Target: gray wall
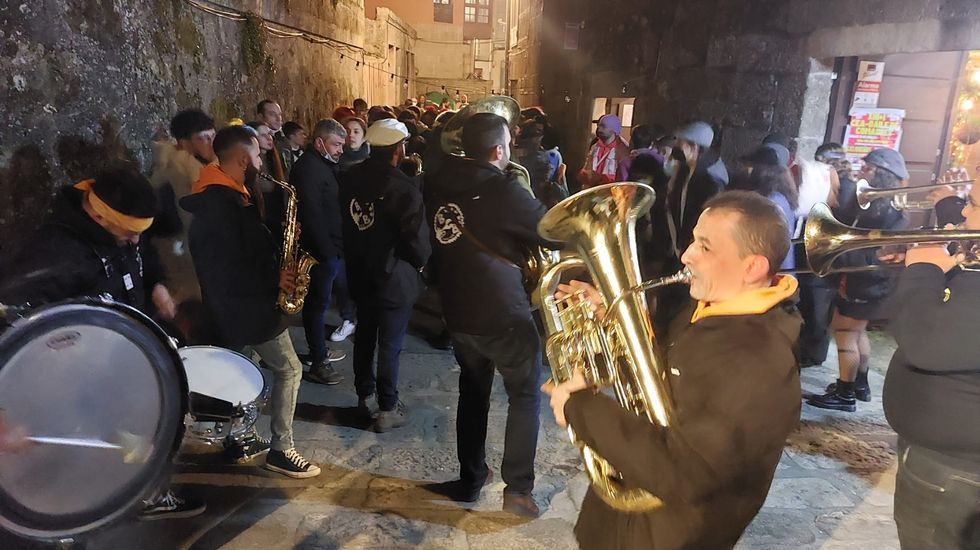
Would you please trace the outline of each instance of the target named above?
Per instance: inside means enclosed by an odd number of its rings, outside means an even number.
[[[133,158],[149,170],[149,143],[154,130],[181,108],[200,107],[211,113],[220,124],[232,116],[252,118],[256,102],[268,96],[281,102],[286,119],[297,119],[307,123],[329,115],[338,103],[349,103],[362,86],[349,58],[345,70],[336,67],[338,57],[333,50],[298,39],[267,37],[265,47],[250,49],[256,62],[246,63],[242,49],[243,38],[257,36],[242,30],[245,25],[196,10],[181,0],[37,0],[0,3],[0,101],[5,122],[0,128],[0,262],[45,214],[53,189],[91,175],[110,158]],[[246,0],[233,3],[238,8],[356,44],[364,42],[364,0],[301,0],[279,1]]]
[[[679,0],[597,2],[586,0],[545,0],[541,58],[546,60],[533,75],[545,92],[538,98],[525,98],[524,103],[541,102],[565,131],[568,139],[564,146],[570,169],[577,170],[589,140],[588,116],[592,97],[623,97],[622,86],[627,82],[627,96],[637,98],[635,122],[658,122],[670,128],[692,118],[706,119],[719,130],[718,140],[724,157],[730,160],[753,147],[769,132],[778,131],[801,138],[801,151],[811,151],[824,138],[834,56],[923,51],[980,49],[980,1],[967,0]],[[585,21],[580,50],[566,56],[560,41],[566,22]]]

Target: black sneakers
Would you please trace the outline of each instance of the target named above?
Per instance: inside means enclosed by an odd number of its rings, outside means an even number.
[[[409,415],[403,403],[399,400],[392,410],[380,410],[375,420],[375,431],[383,433],[407,424],[409,420]]]
[[[282,474],[292,478],[301,479],[314,477],[319,475],[321,471],[319,467],[311,463],[301,456],[293,447],[284,451],[270,450],[264,467],[268,470]]]
[[[866,381],[863,385],[861,382],[855,382],[854,393],[855,397],[858,401],[867,402],[871,402],[871,394],[870,387]],[[836,382],[828,385],[825,391],[828,393],[835,393],[837,386]]]
[[[264,439],[256,435],[246,440],[240,444],[227,448],[225,453],[229,461],[238,464],[243,464],[269,451],[271,446],[270,440]]]
[[[154,498],[144,502],[144,507],[138,515],[139,521],[151,521],[165,519],[176,519],[193,517],[202,514],[206,509],[206,504],[202,501],[179,498],[169,489]]]
[[[493,479],[493,474],[492,470],[488,470],[487,476],[483,483],[475,487],[471,484],[461,479],[446,482],[429,484],[425,486],[427,490],[438,495],[446,497],[450,500],[457,502],[471,503],[478,500],[482,492],[483,487],[490,484]]]

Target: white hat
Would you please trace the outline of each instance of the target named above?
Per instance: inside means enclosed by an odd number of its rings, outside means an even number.
[[[394,145],[410,137],[410,134],[405,124],[394,119],[382,119],[375,122],[368,128],[365,139],[371,146],[380,147],[386,147]]]

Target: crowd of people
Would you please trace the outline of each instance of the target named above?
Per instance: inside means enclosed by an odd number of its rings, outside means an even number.
[[[806,256],[793,247],[814,204],[827,203],[840,221],[868,229],[902,229],[905,217],[886,198],[858,207],[858,180],[875,189],[895,189],[910,177],[901,154],[889,149],[873,150],[854,173],[839,143],[822,144],[813,160],[800,157],[795,142],[775,132],[729,167],[721,159],[712,125],[695,120],[671,131],[652,123],[625,128],[615,113],[600,117],[584,163],[570,178],[557,131],[541,108],[523,109],[515,121],[487,112],[465,112],[461,157],[443,150],[442,131],[459,113],[446,102],[437,106],[420,97],[397,107],[371,106],[360,98],[310,127],[285,119],[277,101],[261,100],[252,119],[219,124],[198,108],[181,111],[172,118],[169,135],[154,141],[154,167],[149,179],[132,166],[115,167],[61,191],[51,218],[4,275],[0,302],[39,304],[103,294],[153,315],[184,345],[215,344],[250,355],[272,371],[271,440],[254,433],[224,450],[230,461],[243,462],[265,454],[265,468],[296,479],[318,476],[321,470],[294,447],[292,421],[306,362],[309,381],[333,386],[345,380],[335,365],[347,356],[327,343],[353,338],[353,386],[360,414],[379,433],[408,424],[411,414],[399,396],[399,358],[416,300],[428,284],[439,293],[445,327],[437,345],[453,350],[460,369],[456,427],[459,479],[427,488],[459,502],[474,502],[494,476],[485,451],[491,388],[495,371],[502,375],[508,400],[503,462],[504,510],[531,518],[540,513],[533,497],[541,390],[550,396],[556,419],[613,464],[625,484],[657,494],[665,506],[641,513],[619,512],[589,491],[575,533],[584,548],[731,548],[765,501],[787,435],[798,425],[801,402],[798,368],[824,363],[833,335],[841,374],[823,393],[805,398],[812,407],[851,412],[870,399],[868,322],[890,317],[899,346],[885,383],[885,412],[902,439],[895,513],[903,543],[950,549],[975,524],[980,441],[976,426],[954,429],[942,420],[968,415],[980,388],[975,355],[958,341],[975,314],[975,275],[942,247],[848,252],[837,263],[850,268],[905,261],[905,272],[883,269],[821,278],[806,272]],[[637,223],[639,265],[646,279],[690,270],[691,287],[667,287],[655,297],[652,321],[666,357],[677,419],[666,432],[595,391],[579,370],[570,381],[541,385],[542,337],[521,269],[533,249],[562,247],[539,236],[538,224],[548,209],[575,192],[618,181],[645,182],[657,192],[652,208]],[[205,508],[165,490],[147,503],[141,518],[187,517]],[[305,296],[301,319],[310,353],[297,355],[280,302],[283,296]],[[970,229],[980,229],[979,191],[945,205]],[[283,252],[292,243],[315,261],[308,273],[282,268]],[[586,281],[562,284],[558,296],[579,293],[602,315],[603,299]],[[329,333],[325,320],[335,298],[342,324]],[[959,491],[929,491],[922,478],[942,488],[960,478]],[[956,308],[955,331],[938,319]],[[286,233],[293,206],[299,231]]]

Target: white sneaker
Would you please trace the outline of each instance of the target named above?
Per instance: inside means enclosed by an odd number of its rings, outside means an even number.
[[[350,321],[344,320],[341,325],[330,335],[330,340],[334,342],[339,342],[344,340],[355,332],[356,324]]]

